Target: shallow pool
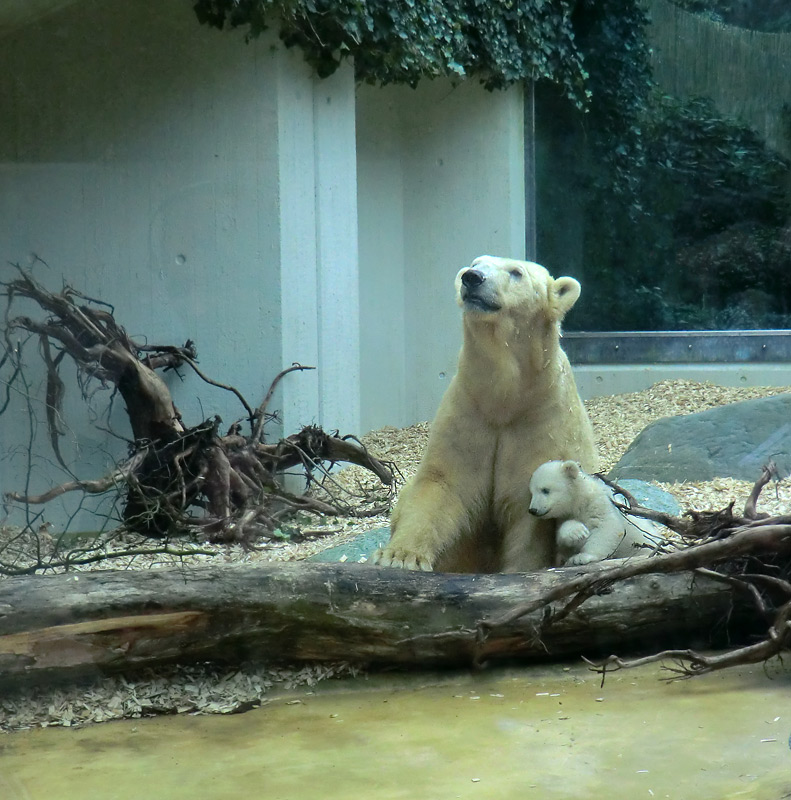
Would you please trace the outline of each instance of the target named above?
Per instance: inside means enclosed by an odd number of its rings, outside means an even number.
[[[398,675],[323,684],[313,691],[281,695],[259,710],[227,717],[185,716],[107,723],[79,729],[49,729],[2,735],[0,739],[0,797],[4,800],[181,800],[226,800],[237,797],[294,800],[388,799],[445,800],[452,798],[666,798],[778,800],[791,795],[791,672],[775,662],[771,667],[734,670],[681,682],[662,683],[660,670],[654,666],[608,676],[605,686],[583,666],[557,666],[426,677]]]

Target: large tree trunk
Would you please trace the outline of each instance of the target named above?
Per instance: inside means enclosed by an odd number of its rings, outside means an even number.
[[[466,666],[494,659],[534,660],[635,649],[641,645],[689,644],[690,633],[699,633],[707,643],[711,632],[747,613],[724,583],[686,574],[650,575],[624,580],[609,593],[591,597],[580,607],[539,632],[542,616],[539,612],[492,629],[483,641],[478,637],[478,623],[496,617],[581,571],[577,568],[523,575],[468,575],[416,573],[368,566],[291,563],[274,565],[210,566],[142,571],[110,571],[7,579],[0,582],[0,675],[10,679],[39,676],[48,678],[137,668],[173,662],[238,662],[250,658],[272,661],[326,660],[424,667],[444,665]]]

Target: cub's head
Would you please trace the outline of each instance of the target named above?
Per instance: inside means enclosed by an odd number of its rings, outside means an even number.
[[[539,466],[533,473],[529,486],[531,497],[529,511],[532,515],[540,517],[557,518],[567,517],[573,513],[573,505],[575,497],[575,482],[579,480],[581,473],[580,465],[573,461],[549,461]]]
[[[531,319],[542,313],[550,321],[560,322],[579,297],[581,289],[580,284],[571,277],[553,278],[545,268],[535,263],[490,256],[480,256],[473,261],[471,265],[460,270],[456,277],[457,299],[465,314],[482,319],[506,314],[512,317]]]

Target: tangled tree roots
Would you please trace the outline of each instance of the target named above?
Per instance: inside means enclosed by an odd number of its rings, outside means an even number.
[[[191,340],[181,347],[145,345],[133,341],[114,318],[112,307],[66,287],[58,294],[50,293],[20,269],[20,278],[3,284],[7,300],[5,360],[13,364],[12,383],[22,371],[21,348],[11,342],[11,332],[22,330],[38,338],[47,373],[47,425],[56,459],[65,467],[59,448],[61,402],[64,390],[58,369],[65,355],[78,366],[82,388],[92,379],[115,386],[124,401],[133,434],[129,457],[108,475],[98,480],[70,480],[40,495],[10,492],[5,500],[38,505],[71,491],[95,494],[113,491],[125,493],[123,521],[127,530],[158,538],[181,532],[198,533],[213,541],[250,543],[276,529],[282,516],[296,508],[324,514],[372,514],[383,508],[359,510],[353,499],[330,493],[327,499],[293,495],[282,488],[275,476],[284,471],[299,466],[310,483],[316,473],[327,475],[327,465],[345,461],[370,469],[385,486],[393,487],[394,469],[372,457],[353,437],[331,436],[313,425],[273,444],[264,440],[264,422],[272,417],[266,408],[279,381],[288,373],[313,368],[295,364],[278,374],[260,405],[254,409],[236,388],[210,380],[196,365],[196,348]],[[157,369],[174,369],[184,366],[191,368],[205,381],[235,394],[247,414],[222,435],[218,416],[186,428]],[[31,299],[49,316],[43,320],[9,314],[15,297]]]

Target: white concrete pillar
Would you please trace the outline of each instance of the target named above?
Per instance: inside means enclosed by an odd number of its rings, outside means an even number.
[[[297,52],[280,48],[277,54],[278,76],[278,188],[279,206],[282,368],[296,362],[319,369],[317,255],[315,193],[316,177],[314,147],[313,79],[309,68]],[[318,389],[318,372],[293,372],[282,381],[282,411],[284,435],[289,435],[303,425],[317,423],[319,414]]]
[[[525,183],[523,86],[517,85],[501,92],[488,92],[472,80],[455,86],[449,80],[424,81],[415,89],[404,87],[358,88],[359,175],[361,216],[360,244],[365,334],[361,341],[364,374],[364,428],[409,424],[432,418],[455,370],[461,338],[461,323],[453,283],[457,271],[478,255],[489,254],[523,258],[525,251]]]
[[[278,134],[281,292],[282,300],[282,354],[283,368],[295,361],[318,368],[313,372],[294,373],[284,378],[282,394],[282,416],[286,436],[306,424],[314,423],[346,433],[360,434],[359,304],[357,238],[357,203],[354,76],[352,64],[345,64],[330,79],[318,80],[299,54],[293,51],[282,51],[278,57],[279,114]]]
[[[360,327],[355,104],[355,89],[353,67],[348,63],[331,77],[317,83],[314,98],[314,129],[316,160],[316,202],[319,320],[319,418],[324,427],[338,428],[343,433],[360,434]]]

